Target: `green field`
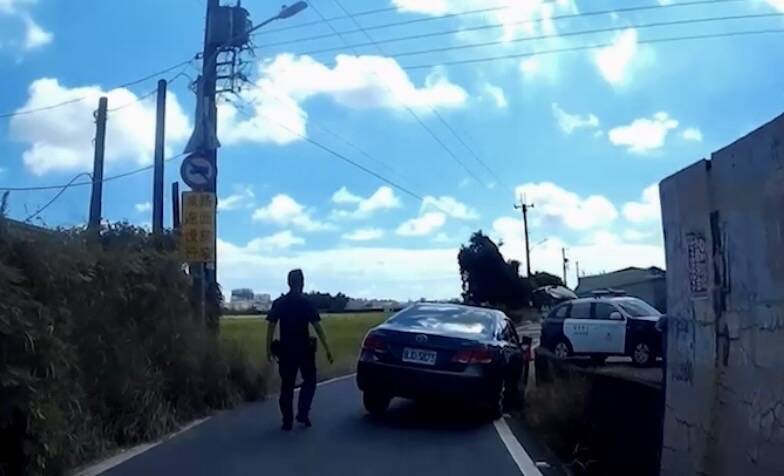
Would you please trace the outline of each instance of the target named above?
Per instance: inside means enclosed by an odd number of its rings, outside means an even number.
[[[353,372],[362,340],[369,329],[383,321],[389,315],[379,312],[374,313],[330,314],[322,316],[322,321],[335,361],[332,365],[328,364],[323,349],[319,344],[317,362],[320,381]],[[221,320],[220,335],[222,342],[233,342],[245,350],[253,361],[262,367],[264,375],[268,377],[269,391],[276,391],[278,387],[277,371],[269,366],[266,360],[266,334],[267,322],[261,317],[250,317],[233,318],[225,315]],[[311,335],[315,334],[311,329]]]

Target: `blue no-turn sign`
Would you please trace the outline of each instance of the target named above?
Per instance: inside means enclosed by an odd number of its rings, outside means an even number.
[[[209,160],[199,153],[190,155],[183,160],[181,167],[181,177],[188,186],[195,190],[204,189],[210,185],[215,177],[215,169]]]

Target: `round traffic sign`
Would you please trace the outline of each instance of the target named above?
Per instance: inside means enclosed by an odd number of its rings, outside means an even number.
[[[197,154],[192,154],[184,159],[181,166],[181,177],[187,185],[194,189],[202,189],[210,185],[215,177],[215,169],[209,160],[204,156]]]

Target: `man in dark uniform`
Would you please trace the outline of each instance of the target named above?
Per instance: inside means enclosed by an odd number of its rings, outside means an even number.
[[[296,420],[307,427],[311,426],[309,413],[316,386],[316,341],[310,337],[309,325],[313,326],[325,350],[329,363],[333,363],[333,357],[328,345],[325,333],[320,323],[320,316],[315,308],[302,293],[304,285],[304,277],[301,270],[296,269],[289,272],[288,277],[289,293],[275,300],[268,315],[267,344],[267,358],[271,363],[277,356],[281,381],[279,403],[283,421],[282,429],[287,432],[293,428],[293,395],[297,373],[300,372],[303,380],[299,396]],[[280,327],[280,336],[278,348],[273,353],[273,339],[278,323]]]

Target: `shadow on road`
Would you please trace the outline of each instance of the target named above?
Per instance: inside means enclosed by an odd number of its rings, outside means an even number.
[[[448,402],[417,402],[400,399],[395,399],[387,412],[381,418],[368,415],[363,416],[363,422],[373,426],[406,430],[457,431],[473,430],[490,423],[490,419],[478,409]]]

